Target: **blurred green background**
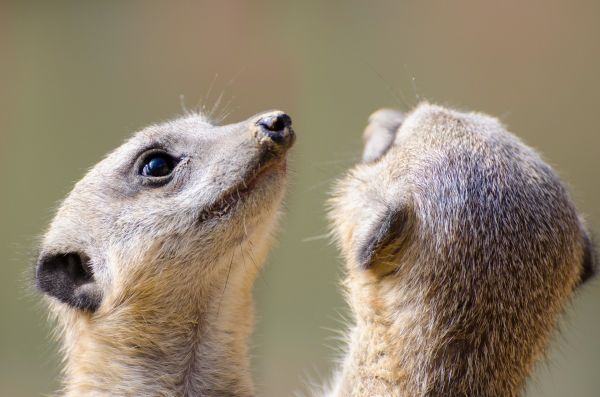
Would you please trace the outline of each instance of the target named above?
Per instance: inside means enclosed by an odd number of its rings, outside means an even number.
[[[54,208],[86,170],[135,130],[182,113],[180,95],[187,106],[212,108],[222,95],[216,114],[229,113],[228,123],[270,108],[285,109],[293,118],[298,138],[291,161],[292,181],[278,245],[256,287],[258,323],[254,339],[254,367],[261,396],[287,396],[307,384],[328,379],[337,344],[334,330],[342,328],[345,306],[339,291],[340,261],[335,248],[322,236],[326,231],[324,202],[332,181],[356,160],[360,150],[360,134],[369,113],[381,106],[391,106],[407,110],[423,99],[494,114],[544,155],[568,183],[581,211],[595,230],[600,230],[600,184],[598,179],[600,91],[600,1],[409,2],[405,1],[271,1],[116,1],[90,2],[40,1],[0,2],[0,365],[0,396],[44,396],[56,389],[60,364],[39,299],[28,284],[37,239],[51,218]],[[576,295],[545,363],[540,365],[528,388],[528,396],[600,396],[600,283],[594,282]]]

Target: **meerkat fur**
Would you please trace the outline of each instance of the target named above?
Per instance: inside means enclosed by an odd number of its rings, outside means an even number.
[[[362,163],[357,165],[338,183],[331,200],[330,216],[333,233],[346,263],[344,287],[354,320],[347,337],[347,348],[328,396],[519,396],[534,365],[543,355],[560,314],[578,286],[595,272],[595,256],[589,235],[567,191],[554,172],[537,153],[508,131],[498,120],[480,113],[466,113],[424,103],[407,115],[386,109],[373,113],[364,134],[365,144]]]
[[[250,396],[254,394],[247,343],[253,324],[252,285],[271,245],[286,182],[286,152],[295,140],[288,116],[274,110],[235,124],[216,127],[199,115],[192,115],[143,129],[90,170],[62,203],[44,238],[36,268],[36,284],[47,296],[51,313],[57,320],[64,358],[64,395],[175,396]]]

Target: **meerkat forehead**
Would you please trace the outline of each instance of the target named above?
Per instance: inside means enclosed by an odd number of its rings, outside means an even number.
[[[537,153],[512,134],[495,118],[479,113],[466,113],[424,103],[408,114],[387,110],[374,113],[365,132],[365,150],[362,161],[338,185],[332,199],[331,217],[336,237],[349,261],[360,268],[367,268],[383,256],[389,259],[403,250],[399,246],[410,247],[425,256],[450,252],[458,256],[467,255],[472,250],[487,250],[489,255],[496,253],[506,261],[541,261],[570,262],[569,283],[593,271],[593,265],[584,265],[589,238],[568,193],[554,172]]]
[[[63,301],[74,300],[76,306],[94,309],[88,300],[93,300],[108,288],[118,274],[126,278],[131,266],[157,262],[172,263],[193,261],[211,263],[256,230],[272,227],[284,189],[286,153],[295,139],[289,116],[279,111],[272,111],[257,115],[238,123],[220,126],[212,124],[199,115],[190,115],[160,124],[152,125],[136,133],[121,146],[109,154],[88,172],[62,203],[43,241],[37,268],[37,282],[41,289]]]

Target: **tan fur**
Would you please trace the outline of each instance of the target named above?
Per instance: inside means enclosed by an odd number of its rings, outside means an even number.
[[[339,183],[332,200],[331,218],[334,233],[346,261],[347,275],[344,284],[355,321],[349,333],[347,350],[330,396],[519,396],[527,378],[546,347],[559,315],[585,273],[583,265],[588,237],[568,194],[550,167],[495,119],[479,113],[463,113],[428,104],[422,104],[405,118],[401,114],[387,110],[374,114],[365,133],[366,144],[363,164],[358,165]]]
[[[70,396],[95,395],[145,396],[249,396],[254,394],[247,344],[253,321],[252,285],[270,247],[285,183],[285,150],[274,146],[257,132],[257,116],[238,124],[216,127],[197,115],[190,116],[148,128],[140,132],[97,165],[80,181],[62,204],[44,240],[40,257],[60,252],[79,252],[88,255],[102,295],[102,303],[96,311],[83,311],[49,298],[51,311],[58,321],[65,359],[64,394]],[[140,187],[130,169],[141,150],[154,145],[184,155],[173,181],[160,189]],[[225,193],[248,184],[267,151],[273,165],[256,178],[250,192],[241,199],[233,195],[215,208]]]

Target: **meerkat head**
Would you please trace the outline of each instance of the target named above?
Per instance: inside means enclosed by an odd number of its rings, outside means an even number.
[[[192,115],[143,129],[92,168],[62,203],[42,242],[41,251],[35,267],[36,285],[61,306],[89,313],[102,310],[109,311],[125,301],[134,301],[140,296],[152,294],[156,284],[162,284],[162,290],[184,286],[190,289],[201,289],[202,283],[210,284],[213,279],[226,273],[230,253],[244,241],[252,239],[259,254],[268,244],[283,193],[286,176],[286,153],[295,140],[290,118],[282,112],[272,111],[236,124],[217,126],[198,115]]]
[[[361,162],[338,184],[332,199],[331,218],[334,224],[334,232],[353,270],[398,270],[406,265],[401,259],[406,250],[428,246],[434,251],[422,253],[423,259],[439,250],[453,248],[445,254],[468,257],[469,251],[478,250],[487,252],[479,266],[492,266],[495,259],[510,262],[517,259],[523,260],[535,249],[535,255],[523,271],[533,270],[544,262],[555,263],[561,271],[569,273],[569,281],[575,285],[590,278],[595,273],[595,253],[588,233],[576,213],[569,195],[551,168],[531,149],[510,133],[494,118],[478,113],[463,113],[424,103],[407,116],[395,110],[383,109],[372,114],[363,135],[365,145]]]
[[[431,383],[455,382],[466,390],[465,395],[487,395],[488,391],[468,390],[478,377],[505,384],[519,384],[544,346],[560,312],[575,288],[594,274],[595,256],[589,236],[565,188],[551,168],[531,149],[510,133],[495,119],[479,113],[464,113],[428,104],[422,104],[407,115],[385,109],[372,114],[364,134],[365,145],[362,163],[355,166],[338,185],[331,200],[333,231],[347,263],[350,304],[360,320],[377,319],[376,324],[389,324],[384,333],[393,336],[388,347],[399,344],[409,347],[399,355],[409,376],[443,395],[453,395],[458,389],[439,388]],[[491,395],[505,395],[510,387],[491,388]],[[522,371],[499,377],[498,372]],[[486,354],[491,360],[482,363]]]

